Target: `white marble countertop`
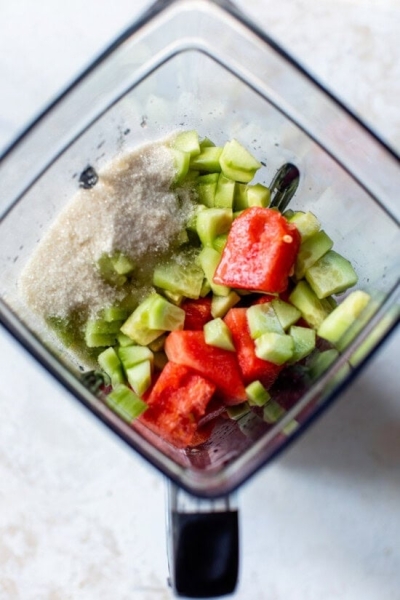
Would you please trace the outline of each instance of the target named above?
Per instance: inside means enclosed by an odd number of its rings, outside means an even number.
[[[4,332],[0,329],[0,415],[0,600],[158,600],[170,598],[164,536],[164,482],[159,475],[96,422]],[[400,600],[400,413],[398,365],[400,354],[400,335],[398,330],[331,410],[296,445],[248,483],[240,492],[242,551],[240,584],[234,598],[244,600]],[[398,44],[400,8],[397,0],[288,0],[278,3],[268,0],[249,0],[237,3],[400,151],[400,48]],[[0,1],[0,148],[7,144],[52,97],[149,3],[143,0],[83,1],[24,0]]]

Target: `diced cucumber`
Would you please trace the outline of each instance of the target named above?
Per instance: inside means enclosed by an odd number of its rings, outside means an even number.
[[[100,334],[95,333],[85,332],[85,343],[88,348],[93,348],[106,347],[115,345],[116,341],[116,334]]]
[[[249,402],[243,402],[243,403],[232,406],[227,407],[226,411],[230,419],[234,420],[238,420],[244,416],[250,411],[250,407],[248,403]]]
[[[101,278],[106,282],[116,287],[121,287],[127,282],[127,277],[118,273],[114,268],[113,257],[107,254],[103,254],[97,261],[96,265],[99,272]]]
[[[211,286],[208,280],[204,277],[202,286],[200,294],[200,297],[204,298],[206,296],[211,292]]]
[[[295,307],[293,305],[278,298],[271,301],[270,303],[276,314],[282,327],[285,331],[292,325],[298,321],[301,316],[301,312]]]
[[[236,140],[234,139],[226,143],[220,157],[220,163],[222,171],[224,175],[236,181],[246,183],[250,182],[253,178],[257,170],[262,166],[260,162],[253,157],[249,151],[245,148]]]
[[[263,334],[255,340],[255,354],[262,359],[277,365],[281,365],[287,362],[292,358],[294,350],[294,343],[292,337],[289,335],[270,332]]]
[[[282,433],[288,436],[292,435],[299,427],[299,422],[294,419],[293,419],[282,429]]]
[[[150,360],[145,360],[125,370],[128,381],[130,385],[134,391],[138,396],[142,396],[151,385],[151,378],[152,364]]]
[[[203,175],[198,177],[196,183],[196,190],[198,197],[198,202],[210,208],[215,206],[215,197],[216,191],[219,175],[218,173],[209,173],[211,174]]]
[[[125,382],[125,378],[121,362],[114,348],[110,347],[105,350],[99,354],[97,359],[100,367],[109,377],[113,388],[120,384]]]
[[[304,241],[319,231],[321,226],[320,222],[314,214],[310,212],[297,211],[294,214],[287,216],[288,222],[295,224],[300,234],[303,242]]]
[[[309,369],[309,375],[312,381],[321,376],[334,362],[338,358],[339,354],[336,349],[331,349],[321,352],[317,352],[308,365]]]
[[[204,326],[204,332],[205,340],[207,344],[221,348],[230,351],[235,352],[235,347],[233,343],[231,333],[228,327],[225,323],[221,318],[216,318],[207,322]]]
[[[117,334],[120,330],[121,327],[124,321],[123,320],[113,321],[107,321],[103,319],[98,319],[96,320],[91,320],[87,321],[85,329],[85,334],[89,336],[99,334]]]
[[[179,255],[179,262],[173,260],[163,263],[158,264],[155,268],[153,274],[153,285],[164,290],[190,298],[196,299],[199,298],[203,282],[204,275],[202,269],[188,256]]]
[[[120,347],[125,347],[133,345],[134,341],[133,343],[132,339],[127,336],[121,332],[120,331],[117,335],[117,341]]]
[[[152,303],[148,310],[148,327],[153,330],[174,331],[183,329],[184,322],[186,313],[183,309],[173,304],[160,295],[156,294],[153,297]]]
[[[249,328],[250,334],[253,339],[257,339],[265,333],[272,332],[283,335],[284,334],[284,330],[276,313],[271,303],[264,303],[251,306],[247,309],[246,315]]]
[[[125,370],[137,364],[146,360],[152,361],[154,357],[153,353],[147,346],[131,345],[132,346],[122,347],[118,348],[117,353],[120,360]]]
[[[301,360],[310,354],[315,349],[316,343],[316,334],[315,330],[310,328],[292,325],[290,328],[289,333],[293,340],[294,346],[293,357],[292,355],[291,362],[293,363],[297,362]]]
[[[125,255],[121,252],[117,252],[111,258],[114,269],[118,275],[127,275],[133,272],[135,268],[135,264],[129,257]]]
[[[175,172],[175,174],[173,182],[176,184],[182,183],[184,181],[187,174],[189,170],[190,158],[190,153],[179,150],[175,148],[171,148],[171,150]]]
[[[233,209],[234,198],[235,192],[235,181],[227,177],[222,173],[220,173],[217,184],[215,195],[215,207],[220,208],[228,208]]]
[[[216,237],[213,241],[212,245],[221,255],[225,247],[228,237],[227,233],[223,234],[221,234]]]
[[[163,293],[168,300],[173,304],[179,307],[185,297],[181,294],[176,292],[172,292],[168,290],[164,290]]]
[[[330,309],[319,299],[306,281],[301,280],[296,286],[289,297],[290,302],[301,311],[302,316],[309,325],[315,329],[317,329],[328,315],[330,313]]]
[[[201,251],[198,257],[199,263],[202,268],[205,275],[210,285],[212,290],[216,295],[222,296],[226,296],[230,293],[230,288],[226,286],[213,283],[213,277],[216,269],[220,261],[221,255],[214,248],[206,246]]]
[[[346,332],[358,318],[367,306],[370,301],[370,295],[360,290],[356,290],[348,295],[324,320],[319,327],[317,332],[319,336],[327,340],[336,345],[341,339]]]
[[[191,156],[195,156],[199,154],[201,149],[200,148],[199,139],[197,131],[193,130],[188,130],[180,133],[176,136],[173,142],[173,148],[174,148],[180,151],[188,153]]]
[[[256,184],[247,186],[246,195],[247,193],[247,203],[248,207],[253,207],[255,206],[264,208],[269,206],[270,202],[270,192],[269,188],[262,184],[258,183]]]
[[[102,312],[102,318],[107,322],[120,321],[124,321],[129,315],[129,311],[122,307],[111,306],[106,308]]]
[[[217,236],[228,232],[232,223],[232,210],[228,208],[209,208],[198,213],[196,225],[197,233],[202,244],[206,246],[212,246],[214,241]]]
[[[254,381],[246,387],[246,393],[248,400],[249,406],[263,406],[269,401],[271,397],[269,393],[259,380]]]
[[[222,151],[222,148],[214,146],[215,147],[208,147],[202,148],[201,152],[197,155],[192,157],[190,161],[190,168],[202,172],[216,173],[221,171],[221,167],[219,162]]]
[[[263,420],[271,425],[276,423],[284,416],[286,412],[284,408],[274,400],[271,400],[265,404],[263,411]]]
[[[240,212],[248,207],[247,184],[243,183],[236,182],[234,196],[233,208],[236,213]]]
[[[296,259],[295,268],[295,276],[298,281],[303,278],[307,270],[319,259],[332,248],[333,242],[329,236],[322,230],[304,240],[301,245]]]
[[[357,283],[358,279],[357,275],[350,262],[341,255],[331,249],[312,265],[305,273],[305,277],[311,287],[319,299],[338,293],[342,292],[353,286]]]
[[[123,384],[119,384],[110,394],[108,394],[105,401],[108,406],[123,419],[127,422],[130,423],[147,409],[147,404],[142,400],[127,386]]]
[[[211,313],[214,318],[223,318],[230,309],[240,301],[240,297],[235,291],[231,290],[227,296],[220,296],[213,294],[211,304]]]
[[[190,231],[196,232],[197,217],[199,213],[200,212],[207,209],[207,207],[203,204],[197,204],[191,214],[186,224],[186,229]]]
[[[148,345],[148,348],[154,353],[161,351],[164,348],[166,339],[168,334],[167,333],[163,333],[162,335],[157,338]]]
[[[214,142],[207,137],[204,137],[200,142],[200,149],[203,149],[207,147],[212,147],[216,145]]]
[[[165,330],[153,329],[149,327],[149,314],[151,311],[156,298],[160,296],[157,294],[151,294],[136,308],[121,327],[121,331],[139,345],[147,345],[160,336]]]

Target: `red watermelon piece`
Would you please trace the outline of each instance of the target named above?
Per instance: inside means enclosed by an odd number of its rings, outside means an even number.
[[[258,379],[267,389],[273,384],[283,367],[264,360],[256,356],[255,351],[255,345],[249,331],[246,314],[247,308],[231,308],[224,318],[225,324],[229,327],[236,350],[238,362],[240,367],[243,379],[246,385]]]
[[[268,208],[252,207],[245,210],[233,221],[223,253],[212,280],[216,283],[239,289],[245,289],[263,292],[276,293],[282,292],[287,288],[289,275],[293,268],[301,241],[301,236],[295,225],[289,223],[278,211]]]
[[[210,320],[212,319],[211,310],[211,297],[204,297],[206,298],[192,299],[187,299],[179,306],[186,312],[184,326],[184,330],[203,330],[204,325]]]
[[[236,356],[236,353],[212,346],[205,342],[203,331],[183,331],[171,331],[166,340],[165,351],[169,360],[176,363],[190,367],[214,383],[222,396],[225,404],[230,405],[241,403],[247,399],[245,390]]]
[[[146,399],[149,408],[138,418],[150,429],[175,446],[182,448],[198,442],[197,430],[199,421],[203,416],[216,388],[215,384],[184,365],[179,365],[168,361]]]

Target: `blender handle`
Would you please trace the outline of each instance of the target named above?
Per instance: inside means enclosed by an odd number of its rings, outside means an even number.
[[[176,595],[192,598],[210,598],[233,593],[237,584],[239,563],[239,542],[238,509],[232,496],[215,499],[200,499],[189,494],[168,480],[167,519],[168,558],[170,577],[170,584]]]

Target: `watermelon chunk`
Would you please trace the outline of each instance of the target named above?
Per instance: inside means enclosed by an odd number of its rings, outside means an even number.
[[[230,329],[243,379],[246,385],[258,379],[264,386],[267,390],[273,384],[283,367],[257,357],[255,353],[255,346],[254,341],[251,337],[247,321],[246,308],[231,308],[223,320]]]
[[[301,237],[295,225],[291,224],[278,211],[268,208],[252,207],[245,210],[233,221],[221,259],[215,271],[213,279],[214,283],[234,288],[273,293],[283,292],[288,287],[288,277],[293,268],[300,245]]]
[[[211,312],[211,297],[206,297],[193,300],[191,299],[187,299],[179,306],[185,311],[184,330],[195,330],[202,331],[205,324],[213,318]]]
[[[235,353],[206,344],[203,331],[185,331],[171,331],[166,340],[165,351],[169,360],[176,363],[190,367],[214,383],[222,396],[225,404],[230,405],[241,403],[247,399],[245,388],[242,379],[240,370]]]
[[[205,413],[206,408],[214,393],[216,388],[215,384],[184,365],[179,365],[172,362],[168,362],[155,383],[146,399],[148,406],[147,410],[140,416],[139,420],[164,439],[177,447],[183,448],[194,443],[198,443],[196,434],[199,422]]]

